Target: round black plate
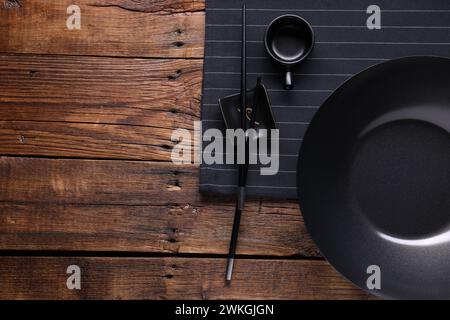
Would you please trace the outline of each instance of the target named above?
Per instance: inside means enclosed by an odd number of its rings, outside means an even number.
[[[323,254],[334,267],[346,277],[360,287],[368,291],[367,281],[372,272],[369,266],[379,266],[381,273],[381,289],[369,290],[373,294],[387,298],[418,299],[450,299],[450,59],[434,57],[412,57],[390,61],[370,68],[354,77],[339,88],[324,104],[316,115],[307,131],[300,153],[298,167],[298,188],[300,204],[307,228]]]

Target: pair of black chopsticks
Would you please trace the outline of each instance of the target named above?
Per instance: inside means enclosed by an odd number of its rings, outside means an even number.
[[[245,145],[245,164],[238,164],[238,181],[237,200],[235,209],[235,213],[229,250],[226,275],[226,280],[231,282],[239,230],[242,211],[244,210],[246,193],[246,189],[249,163],[249,138],[246,134]],[[249,126],[247,128],[247,85],[246,50],[246,6],[243,4],[242,11],[242,40],[241,75],[241,128],[245,131],[249,128],[254,127],[256,114],[258,91],[262,79],[258,78],[257,84],[254,93],[253,109],[251,115]]]

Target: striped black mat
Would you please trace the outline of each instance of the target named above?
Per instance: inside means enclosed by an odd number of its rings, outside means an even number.
[[[249,172],[248,195],[255,196],[281,198],[296,198],[296,168],[298,153],[305,131],[318,108],[335,89],[355,74],[371,66],[393,58],[415,55],[429,55],[450,56],[450,0],[291,0],[247,0],[248,73],[249,88],[255,83],[258,75],[263,76],[263,81],[268,89],[280,135],[280,172],[274,176],[261,176],[257,167]],[[239,92],[240,76],[240,30],[242,0],[206,0],[206,41],[202,109],[203,130],[210,128],[224,129],[221,113],[217,102],[218,98]],[[316,44],[311,57],[295,71],[294,80],[296,87],[290,92],[283,90],[281,71],[266,55],[263,40],[266,27],[276,17],[288,13],[300,15],[311,23],[316,33]],[[200,191],[224,194],[234,193],[237,180],[237,170],[235,166],[219,165],[201,165]],[[381,30],[368,30],[366,23],[368,17],[367,8],[374,3],[381,8]]]

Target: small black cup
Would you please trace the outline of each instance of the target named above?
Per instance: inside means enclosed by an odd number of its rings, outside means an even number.
[[[290,90],[293,88],[291,68],[303,61],[312,51],[314,44],[314,32],[311,26],[307,21],[300,17],[295,15],[283,15],[272,21],[268,27],[265,36],[265,46],[268,53],[274,60],[286,68],[285,85],[285,90]]]

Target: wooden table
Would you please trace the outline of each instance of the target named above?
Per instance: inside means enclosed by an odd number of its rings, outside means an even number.
[[[233,200],[200,196],[198,189],[198,167],[194,165],[178,166],[171,163],[171,132],[177,128],[193,129],[193,121],[199,120],[204,43],[204,0],[137,1],[127,0],[0,0],[0,186],[0,299],[320,299],[365,299],[369,297],[340,276],[320,255],[307,233],[296,202],[249,201],[243,216],[234,279],[230,285],[223,278],[234,210]],[[74,3],[81,9],[81,30],[67,30],[67,7]],[[68,265],[79,265],[81,272],[81,290],[69,290],[66,285]]]

